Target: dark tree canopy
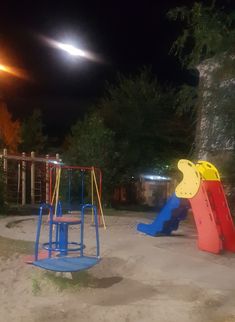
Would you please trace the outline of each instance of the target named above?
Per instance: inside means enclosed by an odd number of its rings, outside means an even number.
[[[177,56],[183,65],[186,66],[194,67],[202,61],[206,59],[227,51],[234,50],[233,46],[235,43],[235,30],[234,28],[235,16],[234,12],[228,13],[221,9],[216,8],[214,0],[210,6],[206,6],[199,2],[194,3],[191,8],[185,7],[177,7],[169,11],[168,14],[169,19],[174,21],[179,20],[182,22],[182,31],[180,35],[173,44],[170,52]]]
[[[186,152],[188,148],[189,131],[187,134],[188,127],[179,116],[175,115],[176,101],[176,95],[174,90],[168,86],[164,87],[158,83],[149,70],[143,69],[141,72],[134,76],[125,77],[120,75],[116,86],[108,86],[105,98],[100,102],[99,107],[100,112],[106,124],[115,134],[115,139],[118,156],[118,161],[119,171],[121,174],[120,178],[129,179],[131,175],[134,175],[144,171],[152,171],[166,165],[179,155]]]
[[[25,152],[29,152],[34,151],[38,153],[42,153],[44,151],[47,137],[43,134],[43,127],[41,111],[39,109],[35,109],[30,116],[23,121],[21,131],[21,140],[22,138],[21,146],[21,150]]]
[[[93,113],[85,117],[84,121],[79,121],[71,128],[71,135],[67,139],[68,149],[65,155],[65,161],[73,165],[76,164],[82,166],[92,166],[99,167],[102,171],[104,178],[104,196],[106,200],[110,198],[108,196],[111,191],[114,183],[114,178],[116,173],[115,160],[114,135],[112,131],[105,126],[101,117],[97,113]]]
[[[71,135],[67,142],[69,148],[66,155],[70,163],[75,163],[81,165],[91,165],[100,167],[104,173],[104,180],[106,191],[111,190],[116,184],[130,181],[132,177],[148,171],[161,171],[169,167],[171,163],[180,157],[186,156],[190,148],[191,138],[190,122],[186,117],[176,113],[177,101],[177,96],[174,90],[168,86],[164,87],[160,85],[149,71],[145,69],[133,76],[127,76],[119,75],[116,85],[108,85],[105,96],[93,109],[92,113],[85,117],[85,119],[76,123],[71,130]]]

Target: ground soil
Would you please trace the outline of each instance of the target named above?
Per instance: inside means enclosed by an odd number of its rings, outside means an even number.
[[[101,251],[102,259],[100,263],[88,271],[71,274],[57,274],[48,272],[24,263],[25,255],[32,253],[36,227],[36,217],[7,217],[0,219],[0,321],[8,322],[51,322],[55,321],[86,322],[108,322],[112,321],[119,322],[174,322],[235,322],[235,254],[228,253],[219,255],[210,254],[198,250],[196,230],[191,219],[183,222],[178,231],[170,237],[150,237],[136,232],[136,224],[141,221],[149,222],[149,214],[118,211],[107,216],[107,231],[100,227]],[[90,217],[88,216],[85,229],[86,245],[86,251],[90,254],[95,252],[94,229],[90,223]],[[45,217],[43,227],[42,242],[47,240],[48,228]],[[79,231],[75,228],[70,230],[70,238],[74,240],[78,235]]]

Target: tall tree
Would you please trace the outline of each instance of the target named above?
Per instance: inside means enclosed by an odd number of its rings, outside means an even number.
[[[39,109],[35,109],[30,116],[23,121],[22,126],[21,133],[22,141],[20,147],[22,151],[27,152],[36,151],[34,152],[40,153],[44,151],[47,137],[43,134],[43,125],[41,112]]]
[[[171,52],[176,55],[184,66],[195,68],[198,64],[207,59],[224,52],[233,50],[233,45],[235,42],[235,32],[234,25],[235,19],[234,12],[228,13],[220,9],[216,8],[215,0],[213,0],[210,6],[206,6],[199,2],[195,2],[191,7],[177,7],[168,11],[168,18],[174,21],[180,20],[183,27],[181,33],[172,45]]]
[[[199,73],[198,100],[197,105],[197,126],[195,140],[195,157],[200,158],[207,159],[215,163],[222,171],[223,175],[230,179],[235,181],[234,165],[235,155],[235,111],[234,107],[235,101],[234,89],[235,69],[235,58],[234,54],[235,36],[235,16],[233,11],[226,10],[226,6],[220,8],[216,1],[212,1],[211,6],[204,5],[200,2],[196,2],[190,7],[182,7],[171,10],[167,15],[173,20],[180,20],[182,24],[182,29],[181,33],[174,43],[171,50],[179,59],[183,66],[197,69]]]
[[[20,128],[20,122],[17,120],[13,121],[11,113],[8,110],[6,105],[4,102],[0,102],[0,144],[11,152],[16,152],[19,145],[21,141]]]
[[[107,202],[108,201],[114,182],[114,178],[116,173],[115,162],[115,152],[113,136],[114,137],[113,132],[105,126],[102,118],[97,113],[93,113],[86,116],[83,121],[79,121],[71,128],[71,135],[67,139],[68,150],[65,156],[65,159],[68,163],[83,166],[93,166],[101,168],[104,175],[103,177],[104,183],[104,196]]]
[[[169,87],[164,88],[157,82],[149,70],[143,69],[137,75],[127,77],[119,75],[117,84],[108,86],[105,97],[101,101],[99,105],[100,112],[106,124],[115,134],[116,151],[118,155],[118,159],[117,163],[120,180],[125,180],[129,181],[131,176],[138,174],[145,171],[152,171],[157,168],[161,168],[179,155],[185,154],[188,148],[188,127],[181,116],[175,115],[176,99],[175,92]]]
[[[205,157],[210,150],[216,150],[226,148],[229,150],[233,149],[235,134],[235,127],[233,130],[233,122],[235,121],[234,104],[234,90],[233,86],[235,73],[234,44],[235,44],[235,17],[234,12],[227,12],[223,9],[216,7],[216,2],[214,0],[209,7],[199,2],[195,2],[191,7],[178,7],[168,12],[168,17],[173,20],[181,20],[183,28],[181,33],[172,45],[171,52],[175,54],[179,59],[183,66],[198,69],[200,77],[198,97],[198,103],[194,105],[194,113],[197,106],[197,112],[196,151],[199,157]],[[181,97],[184,98],[181,106],[181,110],[185,110],[193,104],[184,104],[195,101],[195,93],[189,89],[185,88],[181,93]]]

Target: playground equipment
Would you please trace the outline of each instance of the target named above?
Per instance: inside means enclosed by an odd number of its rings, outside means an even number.
[[[73,272],[87,269],[97,264],[100,260],[99,232],[98,229],[98,219],[96,207],[94,205],[88,204],[82,206],[80,219],[74,217],[62,215],[62,209],[59,203],[58,212],[55,216],[53,206],[44,204],[40,208],[36,236],[34,260],[32,264],[38,267],[48,270],[60,272]],[[96,254],[92,256],[88,256],[84,255],[84,250],[85,246],[84,241],[84,229],[85,211],[88,207],[94,209],[94,216],[96,240]],[[40,255],[39,246],[43,212],[44,209],[49,209],[49,231],[48,242],[42,244],[43,254],[42,256]],[[69,225],[80,225],[80,240],[71,242],[69,239]],[[46,249],[47,255],[45,252]]]
[[[56,214],[57,212],[58,203],[62,193],[62,182],[66,185],[67,189],[64,192],[63,204],[66,209],[69,213],[81,211],[82,206],[86,203],[94,205],[97,202],[98,214],[98,220],[100,225],[102,220],[102,223],[105,230],[106,226],[103,211],[101,199],[102,189],[102,174],[99,168],[92,167],[70,166],[63,165],[59,163],[50,163],[49,168],[49,178],[50,186],[49,191],[50,196],[49,200],[51,205],[54,205]],[[90,181],[90,200],[85,200],[85,191],[88,185],[88,181]],[[92,207],[92,222],[94,222],[94,211]],[[99,178],[99,185],[97,179],[97,173]],[[79,178],[80,180],[80,185],[79,182]],[[88,176],[84,176],[88,174]]]
[[[87,269],[97,264],[100,260],[99,231],[98,229],[101,218],[105,230],[106,228],[101,201],[102,177],[101,171],[97,168],[91,167],[67,166],[63,165],[59,162],[54,162],[49,164],[50,204],[44,204],[40,206],[35,245],[35,251],[34,258],[27,261],[27,262],[44,269],[61,272],[72,272]],[[96,254],[92,256],[84,255],[85,244],[84,243],[84,233],[85,211],[88,208],[92,210],[92,219],[95,228],[96,244]],[[72,182],[72,173],[76,171],[77,175],[81,176],[81,187],[80,185],[81,198],[80,202],[76,205],[76,212],[72,211],[71,206],[71,199],[73,195],[72,186],[74,183],[77,188],[77,182]],[[62,171],[66,174],[65,178],[68,186],[68,203],[69,205],[67,214],[63,214],[62,205],[60,198],[61,181]],[[49,230],[48,241],[42,244],[41,250],[39,247],[42,223],[43,215],[43,211],[49,211],[48,218]],[[89,173],[91,188],[91,203],[85,202],[85,177],[84,179],[85,171]],[[69,234],[71,226],[80,226],[80,239],[75,241],[70,241]],[[100,215],[99,217],[96,205],[94,204],[96,198],[99,207]],[[99,172],[99,188],[96,177],[96,172]],[[76,191],[75,197],[79,199]],[[95,196],[94,189],[96,193]]]
[[[173,194],[168,200],[164,207],[156,217],[154,221],[150,224],[146,224],[142,223],[138,224],[137,229],[138,231],[142,232],[151,236],[155,236],[159,234],[166,235],[170,235],[173,230],[177,230],[180,222],[181,221],[185,219],[187,215],[187,211],[189,207],[187,203],[181,203],[181,199],[177,198],[175,194]]]
[[[4,151],[0,152],[0,158],[3,163],[4,178],[6,185],[6,200],[8,203],[20,205],[32,204],[32,205],[44,203],[49,203],[49,164],[56,161],[59,162],[61,157],[57,154],[53,157],[46,155],[45,157],[37,156],[32,151],[30,155],[26,155],[25,153],[19,154],[9,154],[6,148],[2,150]]]
[[[153,236],[160,234],[166,234],[165,225],[169,225],[175,216],[174,212],[179,206],[183,200],[188,200],[192,210],[198,233],[198,245],[199,249],[217,254],[224,250],[235,252],[235,229],[232,218],[220,179],[218,171],[211,163],[204,161],[199,161],[195,164],[188,160],[183,159],[178,161],[178,168],[183,174],[183,179],[175,189],[175,194],[168,200],[166,205],[151,225],[141,224],[137,225],[137,230]]]

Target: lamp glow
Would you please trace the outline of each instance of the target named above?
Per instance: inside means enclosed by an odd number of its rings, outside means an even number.
[[[9,66],[2,64],[0,64],[0,72],[3,72],[12,76],[26,80],[30,80],[30,78],[27,72],[26,71],[15,67]]]

